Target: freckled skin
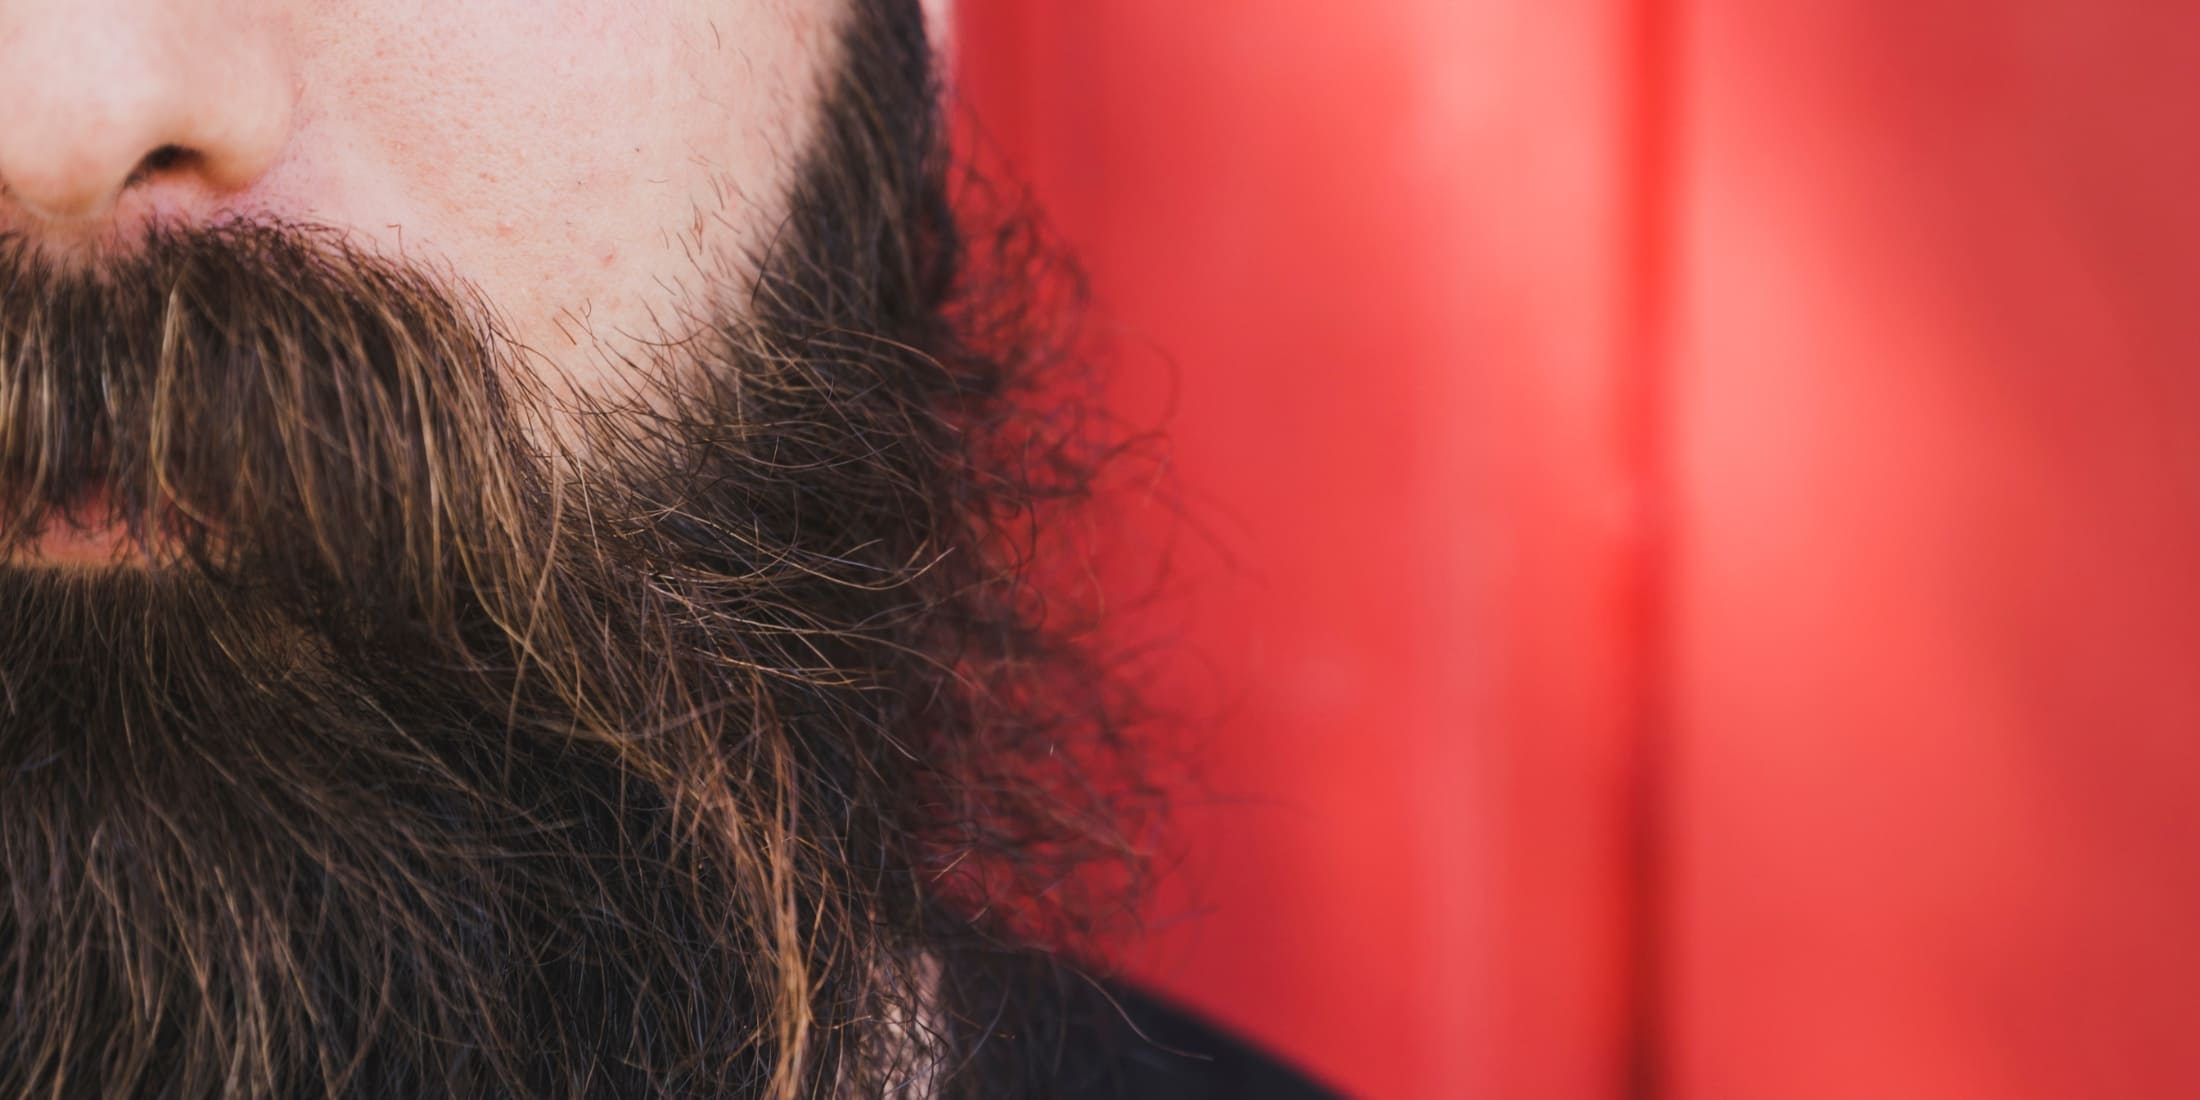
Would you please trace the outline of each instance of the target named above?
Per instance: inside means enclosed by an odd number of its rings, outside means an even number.
[[[700,286],[696,264],[737,262],[776,219],[841,9],[834,0],[0,0],[0,140],[0,228],[60,250],[122,247],[147,218],[264,214],[343,227],[378,249],[432,262],[476,284],[519,340],[580,387],[606,387],[621,343],[677,324],[681,292]],[[143,154],[164,143],[203,153],[170,171],[122,184]]]
[[[393,224],[405,226],[405,247],[431,250],[481,286],[525,344],[560,364],[583,386],[602,384],[600,363],[577,344],[585,330],[604,340],[654,336],[676,290],[695,286],[694,256],[737,258],[774,220],[816,83],[834,0],[562,0],[384,0],[366,21],[320,21],[303,55],[332,78],[306,82],[296,174],[270,172],[269,189],[295,205],[340,187],[350,223],[394,244]]]

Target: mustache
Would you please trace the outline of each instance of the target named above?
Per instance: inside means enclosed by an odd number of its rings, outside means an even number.
[[[139,249],[93,266],[62,268],[22,239],[0,239],[0,553],[17,549],[57,524],[121,526],[149,552],[267,578],[347,578],[351,584],[410,591],[453,564],[456,533],[510,532],[523,487],[515,483],[525,448],[514,426],[528,403],[512,400],[532,375],[472,289],[368,252],[334,229],[275,222],[238,222],[153,232]]]

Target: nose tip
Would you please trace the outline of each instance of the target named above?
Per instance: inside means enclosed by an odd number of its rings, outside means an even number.
[[[75,3],[17,5],[0,23],[0,134],[0,228],[10,221],[65,224],[103,219],[133,188],[199,200],[246,187],[270,166],[288,141],[292,96],[272,46],[243,28],[222,26],[222,4],[144,3],[127,0],[79,0]]]

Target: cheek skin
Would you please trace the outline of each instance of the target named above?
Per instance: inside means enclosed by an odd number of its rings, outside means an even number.
[[[518,340],[570,383],[592,391],[614,386],[634,343],[683,328],[683,297],[762,240],[778,217],[830,52],[840,0],[365,0],[355,5],[313,0],[293,25],[300,63],[300,104],[291,152],[257,187],[261,204],[294,217],[344,227],[389,253],[442,266],[479,286]]]

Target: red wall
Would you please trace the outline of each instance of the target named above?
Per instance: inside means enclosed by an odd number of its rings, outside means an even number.
[[[1036,191],[1092,273],[1101,321],[1128,352],[1113,363],[1118,401],[1136,420],[1173,409],[1174,465],[1189,511],[1227,552],[1179,535],[1178,579],[1189,710],[1222,716],[1181,735],[1206,745],[1219,795],[1189,809],[1198,918],[1170,924],[1140,963],[1158,982],[1297,1056],[1361,1096],[1444,1097],[1504,1087],[1586,1095],[1613,1081],[1620,984],[1618,743],[1630,677],[1614,646],[1633,599],[1627,429],[1615,407],[1616,219],[1620,51],[1610,35],[1582,35],[1609,17],[1581,0],[1485,5],[1439,0],[1382,3],[960,0],[963,90],[986,134]],[[1168,515],[1130,515],[1131,536],[1165,537]]]
[[[1223,796],[1191,806],[1196,918],[1168,922],[1138,964],[1156,980],[1367,1097],[2067,1097],[2200,1095],[2200,951],[2186,945],[2200,919],[2200,565],[2200,7],[2058,0],[1212,0],[959,0],[962,89],[990,141],[1031,184],[1092,271],[1118,402],[1135,419],[1170,410],[1177,478],[1210,539],[1177,537],[1186,670],[1161,690],[1207,720],[1177,736],[1206,750]],[[1174,519],[1130,509],[1124,537],[1163,539]]]
[[[2163,1097],[2200,1095],[2200,676],[2200,63],[2200,8],[2188,3],[1697,1],[1687,15],[1675,264],[1674,510],[1682,544],[1672,581],[1674,726],[1682,735],[1674,785],[1673,1062],[1680,1096]]]

